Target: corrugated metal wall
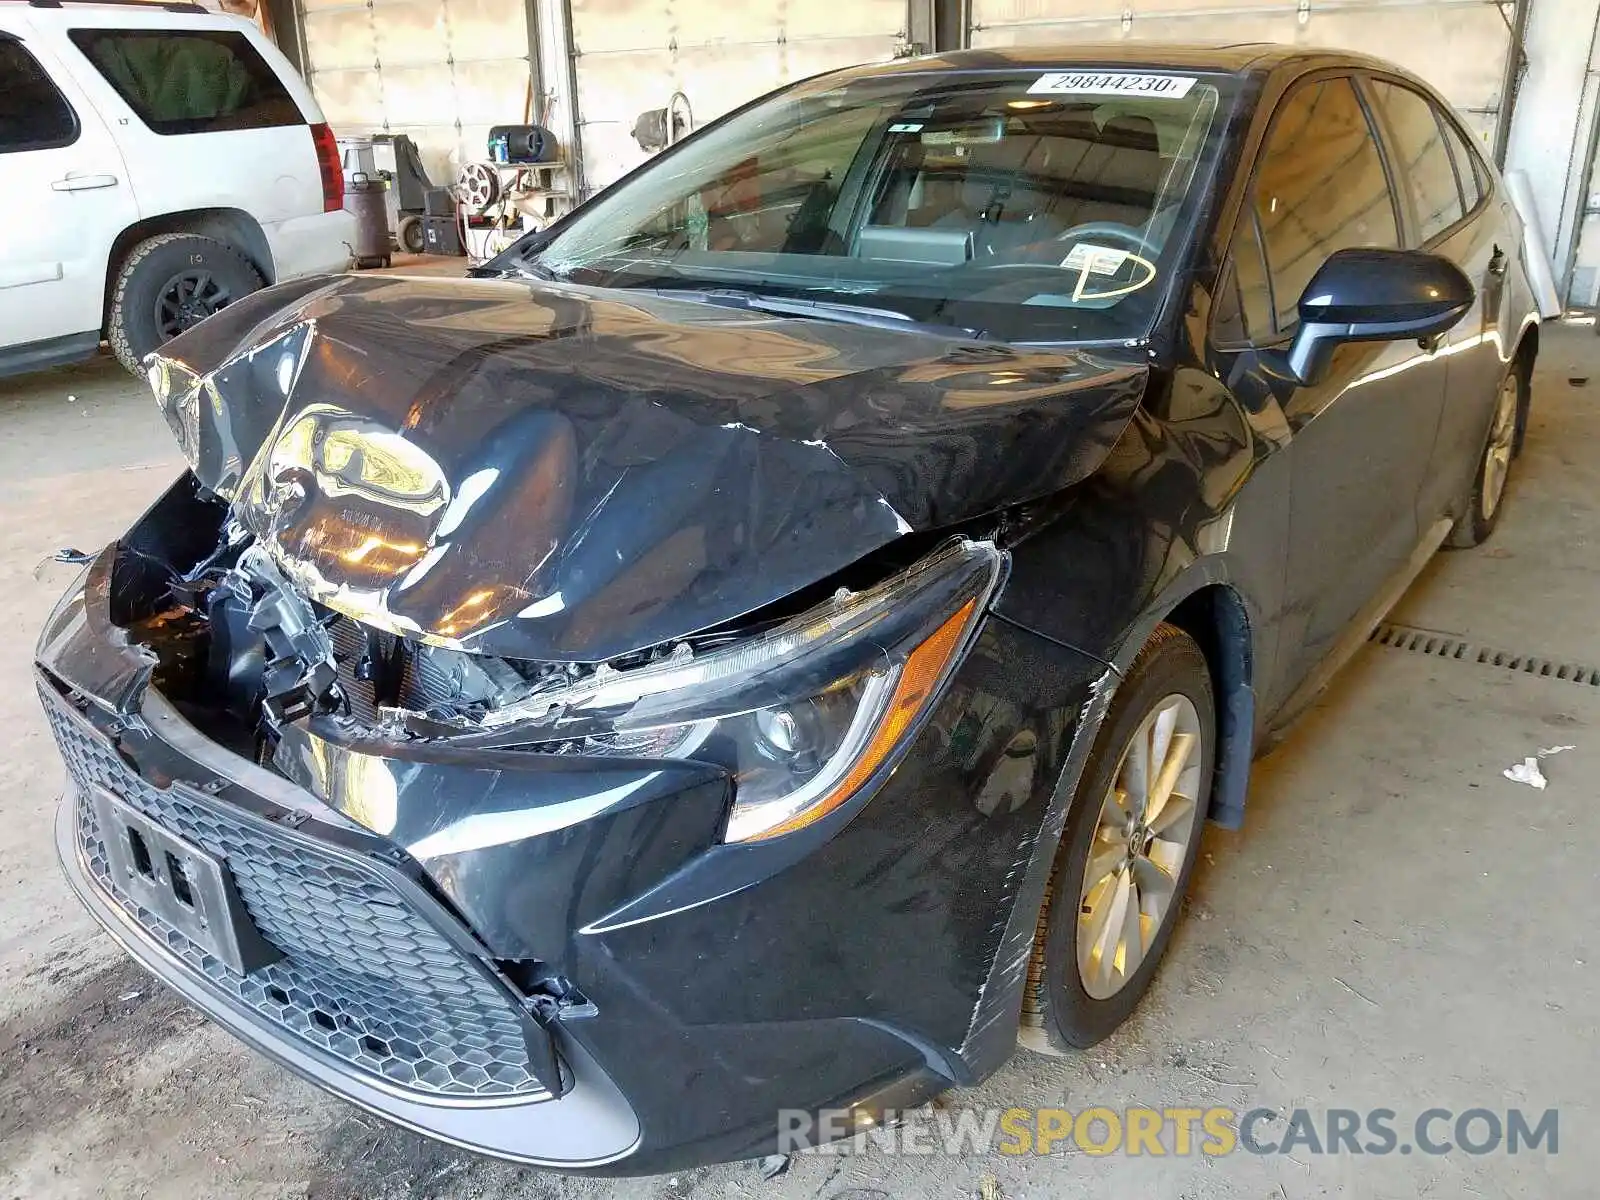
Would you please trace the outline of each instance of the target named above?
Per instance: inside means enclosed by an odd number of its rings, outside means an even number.
[[[1229,43],[1263,41],[1343,48],[1390,59],[1419,73],[1450,99],[1487,148],[1492,144],[1510,36],[1508,21],[1494,0],[1334,0],[1219,4],[1212,0],[1157,0],[1145,10],[1114,0],[971,0],[969,37],[972,47],[1109,40],[1149,40]]]
[[[640,112],[665,105],[675,90],[687,94],[697,126],[787,81],[845,65],[885,60],[931,38],[935,0],[569,0],[299,0],[309,78],[332,124],[342,133],[384,130],[411,134],[437,182],[452,181],[461,162],[482,158],[489,125],[521,120],[530,81],[528,3],[539,10],[546,102],[564,145],[576,140],[583,196],[605,186],[646,158],[630,134]],[[1490,149],[1502,101],[1512,10],[1489,0],[1152,0],[1146,9],[1118,0],[967,0],[966,38],[973,47],[1111,40],[1271,41],[1361,49],[1406,65],[1439,87]],[[1593,5],[1594,0],[1540,0],[1541,5]],[[1532,179],[1538,193],[1565,182]],[[1572,31],[1587,43],[1593,25]]]
[[[1524,77],[1515,110],[1507,165],[1527,173],[1540,222],[1552,252],[1557,289],[1563,300],[1583,308],[1600,305],[1600,121],[1600,0],[1538,0],[1531,11],[1528,29],[1529,70]]]
[[[665,106],[675,90],[686,93],[697,126],[781,84],[834,68],[890,58],[907,43],[907,0],[852,0],[842,4],[815,0],[673,0],[571,0],[571,19],[577,81],[577,114],[586,194],[611,182],[646,158],[630,134],[640,112]]]
[[[338,133],[393,132],[412,136],[435,183],[452,182],[461,162],[484,158],[488,127],[521,120],[527,98],[530,44],[524,0],[300,0],[308,79],[330,123]]]

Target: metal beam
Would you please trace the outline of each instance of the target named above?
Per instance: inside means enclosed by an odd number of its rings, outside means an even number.
[[[935,48],[936,24],[933,0],[907,0],[906,34],[907,52],[913,54],[929,53]]]
[[[1495,166],[1502,170],[1505,166],[1515,103],[1526,61],[1525,45],[1531,0],[1513,0],[1515,14],[1510,22],[1510,41],[1506,52],[1492,154]]]
[[[525,119],[531,122],[543,124],[545,101],[544,75],[540,52],[542,38],[540,15],[537,0],[524,0],[527,31],[528,61],[528,86],[532,101],[531,110]]]

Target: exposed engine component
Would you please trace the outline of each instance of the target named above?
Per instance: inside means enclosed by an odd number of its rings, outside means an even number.
[[[404,656],[404,672],[400,699],[404,707],[420,712],[438,715],[453,714],[465,709],[480,709],[493,707],[511,697],[520,697],[531,693],[547,678],[564,683],[569,677],[564,666],[552,664],[519,664],[516,668],[506,660],[417,644]]]
[[[238,721],[269,735],[283,724],[318,712],[346,716],[368,729],[387,723],[393,732],[429,733],[474,726],[486,713],[545,691],[557,691],[594,670],[577,664],[519,662],[426,645],[369,627],[299,595],[267,552],[253,543],[240,552],[234,565],[216,576],[209,565],[237,544],[226,530],[217,553],[206,560],[207,576],[177,586],[191,595],[192,606],[179,606],[171,620],[190,612],[189,626],[208,627],[205,675],[209,690]]]
[[[259,692],[262,713],[271,728],[339,703],[338,670],[330,637],[309,604],[298,596],[265,551],[255,545],[247,547],[209,595],[207,606],[212,628],[210,664],[213,681],[223,685],[229,698],[251,697]]]
[[[395,741],[444,738],[459,746],[537,748],[541,753],[669,756],[715,750],[738,730],[724,720],[730,711],[751,714],[753,751],[795,769],[815,770],[820,746],[834,744],[837,723],[817,706],[851,707],[855,691],[833,688],[824,700],[772,702],[764,693],[746,703],[715,682],[730,669],[746,672],[755,665],[737,646],[764,647],[804,612],[808,629],[824,611],[830,626],[858,608],[860,595],[843,586],[798,594],[781,610],[600,662],[522,660],[440,646],[366,624],[301,594],[271,552],[199,491],[178,487],[164,501],[162,532],[184,535],[125,541],[116,560],[122,616],[132,637],[154,651],[158,686],[213,735],[271,767],[288,726],[312,717],[337,719],[351,734]],[[714,718],[672,702],[657,721],[648,715],[663,686],[677,696],[702,676],[709,685],[695,703],[715,706]],[[625,714],[630,722],[616,727],[611,718]]]

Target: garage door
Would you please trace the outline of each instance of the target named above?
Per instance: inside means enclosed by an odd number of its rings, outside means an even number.
[[[529,77],[529,41],[524,0],[301,0],[309,81],[329,122],[340,135],[383,131],[408,134],[417,144],[435,183],[453,181],[461,161],[483,159],[489,126],[522,120]]]
[[[838,67],[892,58],[906,43],[907,0],[849,0],[844,4],[813,0],[670,0],[644,5],[637,0],[572,0],[572,26],[585,195],[615,180],[646,158],[630,134],[640,112],[665,106],[676,90],[688,96],[697,126],[783,83]]]
[[[969,36],[973,47],[1114,40],[1149,40],[1229,43],[1267,41],[1337,48],[1367,53],[1399,63],[1430,82],[1450,100],[1487,150],[1492,145],[1510,38],[1506,15],[1490,0],[1341,0],[1319,3],[1250,3],[1246,0],[1162,0],[1161,11],[1141,12],[1115,0],[971,0]]]

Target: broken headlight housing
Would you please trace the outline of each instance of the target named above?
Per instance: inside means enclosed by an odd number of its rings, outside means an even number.
[[[479,746],[552,746],[587,754],[714,761],[734,777],[735,797],[724,840],[749,842],[801,829],[838,808],[894,758],[973,638],[1007,560],[992,544],[957,541],[868,590],[843,593],[767,632],[716,650],[695,654],[685,646],[652,665],[620,671],[607,667],[556,692],[543,693],[486,713],[479,728],[459,740]]]

